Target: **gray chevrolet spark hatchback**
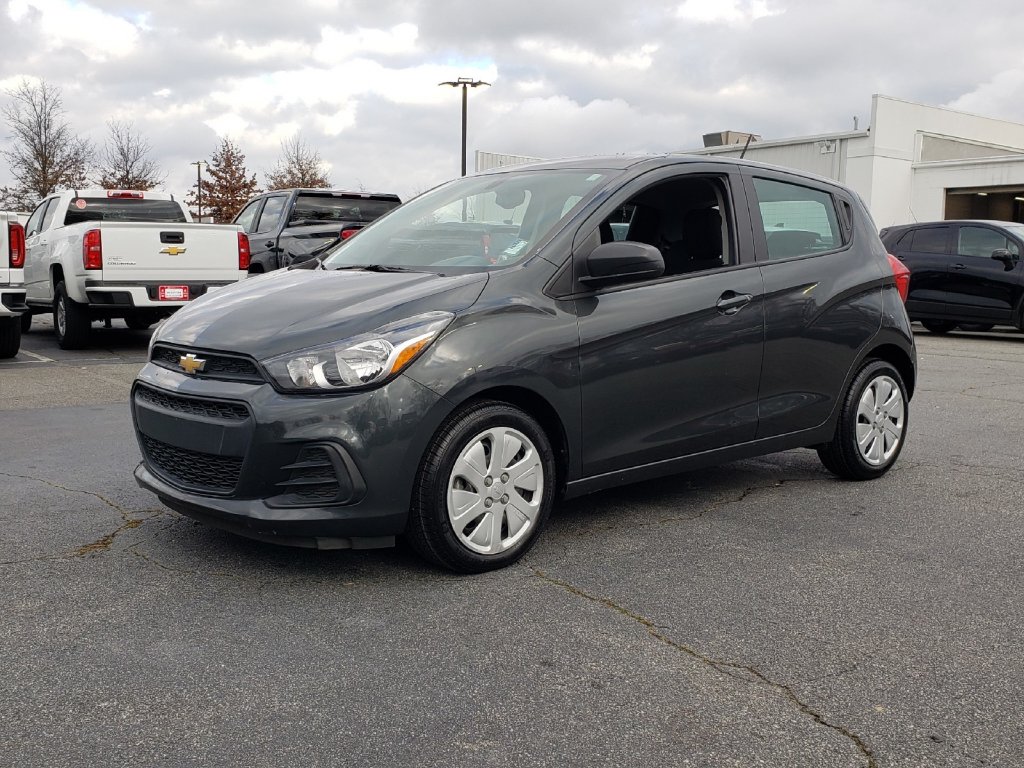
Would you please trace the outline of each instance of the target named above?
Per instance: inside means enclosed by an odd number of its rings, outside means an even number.
[[[903,266],[886,255],[862,201],[842,185],[758,164],[680,156],[563,161],[470,176],[445,184],[405,204],[318,259],[199,298],[166,321],[153,336],[148,362],[133,385],[131,406],[143,460],[134,473],[139,483],[181,514],[245,536],[292,545],[327,548],[388,546],[401,534],[427,559],[456,571],[477,572],[512,564],[535,542],[556,500],[719,462],[800,447],[814,447],[827,468],[844,479],[875,479],[892,467],[905,443],[916,369],[915,345],[903,303],[908,280]]]

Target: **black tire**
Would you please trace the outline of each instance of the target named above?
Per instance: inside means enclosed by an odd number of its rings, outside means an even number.
[[[31,327],[32,321],[32,312],[25,312],[21,315],[20,322],[20,328],[22,333],[28,333]]]
[[[896,461],[905,443],[909,424],[909,404],[905,385],[898,371],[889,363],[879,360],[869,360],[862,367],[853,380],[843,399],[835,436],[830,442],[817,447],[819,458],[827,469],[842,478],[850,480],[867,480],[879,477],[886,473]],[[868,389],[888,386],[891,381],[899,389],[900,414],[883,409],[874,411],[874,423],[866,420],[861,412],[861,401]],[[865,437],[874,437],[871,445],[877,445],[877,440],[882,439],[882,452],[878,462],[869,461],[863,454],[858,443],[858,425],[862,428],[871,427]],[[885,432],[886,425],[896,428],[898,423],[899,435],[890,452],[885,439],[886,433],[892,438],[892,431]]]
[[[80,349],[87,344],[91,330],[91,321],[86,307],[68,297],[64,283],[60,282],[55,286],[53,315],[55,333],[60,348],[67,350]],[[63,310],[64,322],[60,323],[60,314]]]
[[[933,333],[942,335],[950,332],[956,327],[956,323],[950,321],[940,320],[928,320],[922,321],[922,325],[928,330]]]
[[[0,318],[0,359],[6,359],[15,357],[18,353],[20,349],[21,335],[21,320],[17,317]]]
[[[464,573],[479,573],[508,566],[522,557],[537,540],[554,503],[556,466],[554,454],[545,432],[533,418],[515,407],[497,401],[478,401],[458,410],[443,424],[427,449],[416,477],[409,519],[405,535],[411,546],[424,558],[447,569]],[[506,473],[489,474],[497,467],[494,452],[487,452],[488,430],[508,429],[528,440],[510,460],[515,467],[530,462],[543,477],[533,479],[537,490],[526,490],[526,484],[517,483]],[[471,446],[477,446],[487,463],[486,487],[472,488],[455,470],[456,464]],[[471,505],[460,533],[449,518],[449,484],[458,492],[477,497],[478,502]],[[480,533],[493,535],[496,520],[500,551],[485,553],[474,551],[470,539]],[[533,497],[539,491],[533,521],[513,532],[513,526],[528,518],[516,509],[516,500],[533,504]],[[500,507],[500,517],[489,511],[495,507]]]
[[[149,318],[137,316],[129,316],[123,319],[129,329],[142,331],[150,328],[155,321]]]
[[[958,328],[964,331],[975,332],[986,332],[992,330],[995,324],[981,323],[958,323]]]

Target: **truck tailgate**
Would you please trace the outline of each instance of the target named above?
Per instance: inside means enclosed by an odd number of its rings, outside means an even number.
[[[233,281],[239,278],[238,247],[238,232],[242,231],[237,225],[119,222],[103,222],[100,226],[102,242],[102,280],[107,281],[159,282],[192,281]]]

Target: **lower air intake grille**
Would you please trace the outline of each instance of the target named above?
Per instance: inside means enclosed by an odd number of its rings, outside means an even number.
[[[288,479],[277,484],[283,495],[277,498],[278,503],[290,505],[312,505],[333,503],[347,499],[353,491],[346,472],[342,482],[338,475],[338,468],[329,451],[320,445],[302,448],[295,462],[282,467],[288,474]]]
[[[152,466],[158,469],[160,473],[182,484],[221,493],[228,493],[234,489],[238,482],[243,461],[242,457],[219,456],[180,448],[158,441],[143,435],[142,440],[147,459]]]

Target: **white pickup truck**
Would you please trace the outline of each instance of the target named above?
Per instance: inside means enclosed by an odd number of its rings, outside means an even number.
[[[0,359],[15,357],[20,349],[21,323],[21,315],[26,311],[24,279],[25,240],[22,220],[24,216],[14,213],[0,212]]]
[[[25,227],[25,282],[29,312],[36,314],[52,312],[58,344],[66,350],[87,345],[92,321],[122,317],[130,328],[143,330],[200,295],[246,277],[249,264],[249,242],[239,226],[193,223],[186,207],[167,193],[115,190],[70,190],[49,195],[35,208]]]

